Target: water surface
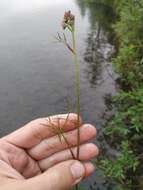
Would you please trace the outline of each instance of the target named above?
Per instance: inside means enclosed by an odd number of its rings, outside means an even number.
[[[105,103],[105,97],[116,93],[115,83],[112,76],[113,72],[110,62],[110,58],[115,48],[109,40],[108,24],[102,23],[97,16],[100,12],[100,8],[95,9],[95,14],[90,14],[81,1],[67,0],[10,0],[0,1],[0,109],[0,119],[1,123],[0,130],[0,135],[2,136],[18,128],[29,121],[39,117],[44,117],[53,114],[66,112],[67,107],[66,100],[67,95],[74,102],[74,67],[70,54],[63,45],[56,43],[54,37],[60,29],[60,24],[64,11],[71,9],[76,16],[76,21],[78,48],[80,67],[81,95],[81,108],[82,116],[85,122],[89,122],[95,125],[100,133],[103,123],[103,116],[108,109]],[[88,186],[90,186],[88,181]]]

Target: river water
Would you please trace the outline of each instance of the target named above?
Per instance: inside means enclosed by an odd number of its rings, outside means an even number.
[[[99,136],[102,136],[102,127],[106,118],[110,116],[109,104],[107,105],[107,99],[116,94],[115,78],[110,59],[114,52],[114,47],[109,25],[112,20],[109,8],[97,5],[88,9],[82,0],[21,0],[5,0],[0,2],[0,119],[1,123],[0,130],[0,135],[2,136],[18,128],[29,121],[36,118],[58,113],[66,112],[67,106],[66,100],[68,96],[74,103],[74,67],[70,53],[66,50],[64,46],[55,42],[55,38],[56,33],[61,31],[60,26],[61,20],[65,11],[70,9],[76,16],[76,20],[77,38],[80,67],[81,97],[81,109],[83,121],[92,123],[97,127]],[[95,185],[96,174],[85,182],[87,189],[105,189],[104,185]],[[100,147],[102,142],[97,141]]]

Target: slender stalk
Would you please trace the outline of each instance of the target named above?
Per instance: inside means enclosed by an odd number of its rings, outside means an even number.
[[[75,82],[76,84],[75,83],[76,91],[76,104],[77,118],[78,116],[77,121],[77,153],[76,157],[77,155],[77,160],[79,160],[80,146],[80,86],[79,71],[79,67],[77,53],[76,46],[75,33],[75,29],[73,29],[72,32],[72,36],[73,50],[74,54],[73,52],[73,57],[75,66],[75,70],[76,78]],[[75,187],[76,190],[79,190],[79,186],[78,183]]]
[[[77,118],[78,116],[77,121],[77,160],[79,160],[80,144],[80,87],[79,72],[79,67],[77,53],[76,46],[75,33],[75,29],[72,30],[72,35],[73,49],[74,51],[73,56],[75,67],[76,81],[75,79],[76,85],[75,83],[76,91],[76,104]]]
[[[75,29],[75,16],[70,12],[72,11],[67,11],[66,13],[65,11],[64,17],[62,22],[62,26],[63,30],[68,29],[70,32],[72,36],[72,48],[70,45],[67,41],[65,34],[63,32],[63,38],[58,34],[57,38],[59,42],[61,42],[65,44],[68,49],[72,52],[73,56],[73,61],[75,65],[75,81],[76,99],[76,103],[77,121],[77,150],[76,157],[75,159],[79,160],[80,146],[80,88],[79,71],[79,66],[77,52],[76,46]],[[77,190],[79,189],[79,185],[76,185],[75,189]]]
[[[60,131],[61,135],[63,138],[65,142],[66,143],[69,150],[73,159],[76,159],[73,152],[67,139],[63,133],[63,132],[60,127]]]

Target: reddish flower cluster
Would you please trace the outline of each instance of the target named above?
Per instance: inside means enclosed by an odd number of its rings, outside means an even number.
[[[65,29],[69,26],[72,28],[74,27],[75,16],[72,14],[71,15],[71,11],[67,11],[66,13],[65,11],[64,17],[62,23],[62,28]]]

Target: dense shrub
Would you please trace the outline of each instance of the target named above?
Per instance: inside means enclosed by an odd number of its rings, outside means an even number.
[[[110,31],[109,34],[114,30],[116,37],[116,46],[117,52],[112,61],[116,71],[120,76],[120,81],[121,89],[118,96],[114,97],[113,102],[116,111],[114,116],[110,120],[107,124],[104,131],[105,137],[108,143],[116,150],[116,154],[114,156],[105,153],[99,158],[98,165],[102,170],[109,181],[116,185],[115,190],[139,190],[143,189],[143,0],[77,0],[82,8],[82,12],[84,12],[87,6],[92,19],[93,15],[97,19],[104,29]],[[102,13],[98,14],[97,6],[101,5],[102,4],[104,8]],[[116,22],[108,17],[110,10],[112,10],[112,15],[115,15]],[[91,21],[92,27],[94,27],[94,22]],[[110,35],[107,34],[109,40],[111,41]]]
[[[113,64],[115,67],[116,71],[120,74],[122,83],[125,86],[118,96],[114,98],[113,102],[116,109],[116,114],[111,120],[105,128],[105,135],[107,140],[110,136],[110,143],[114,144],[114,148],[118,148],[119,154],[114,158],[106,158],[100,161],[100,166],[104,172],[106,176],[118,183],[117,189],[124,190],[138,190],[143,189],[142,183],[143,163],[143,147],[143,89],[143,36],[143,0],[138,1],[132,0],[122,1],[124,0],[119,1],[113,0],[112,2],[112,6],[116,11],[117,16],[118,14],[118,20],[114,27],[118,40],[119,44],[117,55],[113,60]],[[107,0],[103,0],[104,4],[109,2]],[[111,0],[110,3],[111,6]]]
[[[117,71],[120,72],[122,79],[124,82],[129,84],[132,88],[136,88],[140,86],[142,84],[143,80],[143,28],[143,6],[140,4],[143,3],[143,1],[142,0],[138,1],[133,0],[130,0],[126,1],[118,1],[121,3],[116,3],[117,8],[119,5],[118,12],[119,16],[120,14],[120,18],[119,20],[115,26],[115,30],[119,40],[120,44],[120,46],[117,58],[115,58],[114,62],[117,68]]]

